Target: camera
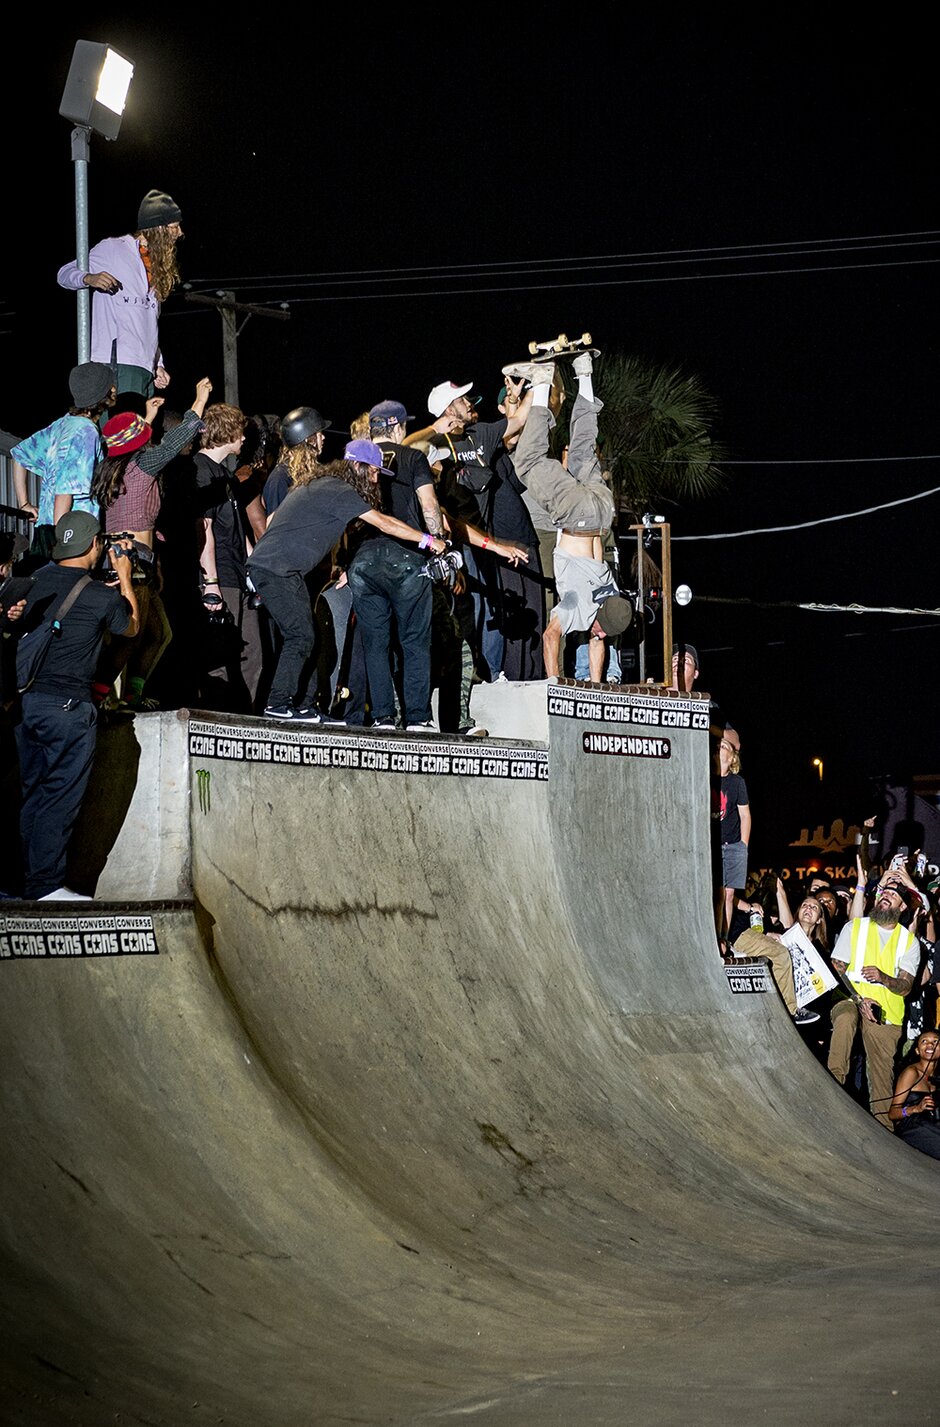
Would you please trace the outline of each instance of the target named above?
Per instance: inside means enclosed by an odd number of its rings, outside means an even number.
[[[460,551],[452,549],[440,555],[430,557],[425,566],[419,573],[435,582],[452,587],[456,579],[457,573],[463,568],[463,558]]]
[[[106,536],[106,547],[108,551],[113,551],[116,558],[128,558],[130,562],[131,581],[136,584],[151,583],[155,572],[155,561],[154,552],[147,546],[134,540],[128,532],[122,532]],[[120,542],[132,541],[129,549]]]

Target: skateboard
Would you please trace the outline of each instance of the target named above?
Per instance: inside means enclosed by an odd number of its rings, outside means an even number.
[[[599,350],[592,346],[592,333],[586,332],[579,338],[571,339],[564,333],[560,333],[557,338],[541,342],[533,341],[529,343],[529,351],[531,359],[536,362],[550,362],[566,357],[573,357],[585,352],[593,356],[599,356]]]

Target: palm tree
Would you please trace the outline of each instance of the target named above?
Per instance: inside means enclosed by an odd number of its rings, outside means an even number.
[[[725,453],[713,440],[708,429],[716,417],[717,405],[697,377],[616,352],[603,355],[595,362],[594,387],[605,406],[600,418],[599,440],[605,467],[609,470],[618,510],[636,520],[642,512],[706,497],[721,489],[727,481],[718,464]],[[563,407],[556,440],[566,444],[568,403]],[[569,381],[569,363],[560,363],[556,371],[564,369]]]

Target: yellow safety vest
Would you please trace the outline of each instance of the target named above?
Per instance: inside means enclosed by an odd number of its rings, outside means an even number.
[[[892,977],[896,977],[901,959],[917,940],[900,922],[883,944],[877,925],[868,916],[851,921],[851,961],[847,969],[847,977],[857,988],[860,995],[881,1005],[885,1023],[897,1026],[903,1025],[905,1014],[904,998],[881,984],[867,981],[862,974],[863,966],[872,965]]]

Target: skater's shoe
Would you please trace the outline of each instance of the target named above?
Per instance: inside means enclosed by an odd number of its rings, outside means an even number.
[[[589,351],[582,351],[574,358],[573,365],[573,370],[576,377],[587,376],[591,375],[593,371],[593,354]]]
[[[531,386],[546,385],[551,383],[554,376],[554,365],[551,360],[541,362],[523,361],[505,366],[502,370],[503,376],[526,380]]]

